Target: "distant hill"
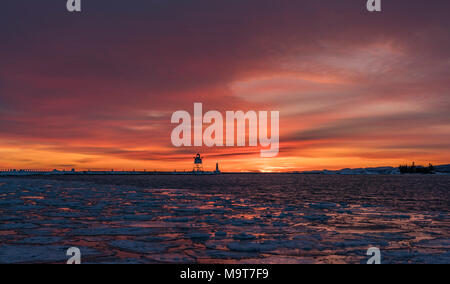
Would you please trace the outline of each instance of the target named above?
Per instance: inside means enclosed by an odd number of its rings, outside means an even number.
[[[339,175],[401,175],[400,171],[398,167],[376,167],[374,168],[358,168],[352,169],[348,168],[334,171],[330,170],[312,171],[306,171],[300,173],[304,174],[316,174]],[[450,165],[442,165],[438,166],[435,166],[435,174],[450,174]]]
[[[439,173],[450,173],[450,165],[438,165],[440,166],[435,166],[435,171]]]

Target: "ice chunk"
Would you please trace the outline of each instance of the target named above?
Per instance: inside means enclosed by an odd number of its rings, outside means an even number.
[[[68,246],[51,246],[9,245],[2,245],[0,248],[0,263],[6,264],[23,263],[65,263],[68,258],[66,254]],[[85,256],[90,256],[98,254],[98,252],[90,248],[80,248],[82,257]]]
[[[41,237],[43,236],[38,236],[36,237],[31,237],[27,238],[17,241],[15,241],[15,243],[22,244],[39,244],[44,245],[57,243],[63,240],[64,239],[62,237],[48,236]]]
[[[74,230],[69,234],[79,236],[100,236],[104,235],[109,236],[129,236],[148,235],[152,234],[156,232],[156,230],[152,228],[127,227],[116,228],[112,227],[103,227],[99,228],[79,229]]]
[[[256,236],[252,235],[253,234],[248,234],[243,232],[243,233],[238,234],[233,236],[234,239],[239,240],[252,240],[256,239]]]
[[[192,240],[201,241],[209,240],[208,239],[210,238],[210,234],[206,233],[191,233],[186,236]]]
[[[110,245],[119,249],[122,250],[135,253],[149,254],[156,253],[162,253],[166,251],[170,246],[165,244],[159,243],[144,242],[140,241],[128,240],[118,240],[110,242]]]

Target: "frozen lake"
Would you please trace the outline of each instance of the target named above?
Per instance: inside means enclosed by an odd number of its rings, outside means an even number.
[[[369,247],[381,248],[382,263],[450,263],[450,227],[449,204],[450,176],[337,176],[315,175],[256,175],[185,176],[62,176],[34,178],[0,178],[0,263],[63,263],[67,262],[66,250],[70,247],[80,247],[82,263],[365,263],[369,257],[365,254]]]

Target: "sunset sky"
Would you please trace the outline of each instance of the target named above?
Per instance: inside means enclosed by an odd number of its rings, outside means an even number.
[[[67,13],[65,0],[36,1],[35,0],[2,1],[0,15],[0,168],[55,169],[103,169],[192,170],[192,159],[197,152],[204,153],[206,169],[213,169],[217,161],[224,171],[293,171],[399,165],[408,162],[442,164],[450,164],[450,0],[384,0],[382,13],[366,12],[366,0],[226,0],[122,0],[98,1],[82,0],[82,13]],[[194,102],[202,102],[205,111],[280,110],[280,154],[275,158],[260,158],[260,148],[174,148],[169,137],[175,125],[170,123],[172,113],[178,110],[193,112]]]

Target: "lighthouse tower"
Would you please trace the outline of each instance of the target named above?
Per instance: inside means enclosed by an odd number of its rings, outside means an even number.
[[[216,170],[213,172],[216,174],[220,174],[221,173],[219,169],[219,163],[216,163]]]
[[[202,159],[203,159],[200,154],[197,154],[195,158],[194,159],[194,164],[193,171],[196,172],[201,172],[205,171],[203,169],[203,164]]]

